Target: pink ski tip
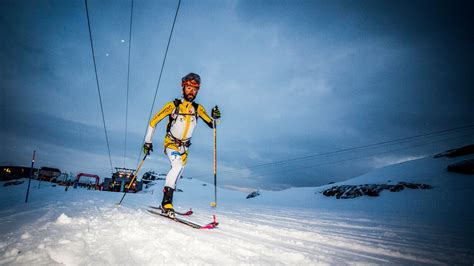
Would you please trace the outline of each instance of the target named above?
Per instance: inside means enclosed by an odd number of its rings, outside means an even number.
[[[213,222],[210,223],[201,227],[200,229],[213,229],[217,227],[218,226],[218,222],[216,222],[216,215],[213,215]]]
[[[187,216],[189,216],[193,214],[193,213],[192,209],[191,209],[182,215]]]

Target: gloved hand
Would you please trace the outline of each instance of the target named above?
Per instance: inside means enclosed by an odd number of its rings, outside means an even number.
[[[153,151],[153,147],[152,143],[145,143],[143,146],[143,151],[145,155],[151,155],[149,154]]]
[[[211,115],[213,119],[220,119],[221,117],[220,109],[219,111],[217,104],[211,111]]]

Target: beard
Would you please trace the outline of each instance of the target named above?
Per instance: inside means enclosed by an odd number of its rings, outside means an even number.
[[[191,94],[185,94],[184,97],[186,100],[191,102],[192,101],[195,99],[195,96]]]

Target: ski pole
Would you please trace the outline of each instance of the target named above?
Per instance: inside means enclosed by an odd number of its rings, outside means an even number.
[[[29,180],[28,185],[27,192],[25,200],[25,203],[27,203],[29,194],[30,187],[32,174],[35,160],[35,155],[36,151],[34,150],[32,161],[31,167],[29,175]]]
[[[213,120],[214,141],[214,201],[210,203],[211,207],[216,207],[217,203],[217,179],[216,175],[217,169],[217,154],[216,147],[217,149],[216,125],[217,125],[215,120]]]
[[[115,204],[117,205],[121,205],[122,202],[126,195],[132,184],[135,180],[137,175],[145,160],[147,156],[147,154],[145,154],[145,155],[134,174],[132,179],[127,188],[124,192],[124,193],[119,203]]]

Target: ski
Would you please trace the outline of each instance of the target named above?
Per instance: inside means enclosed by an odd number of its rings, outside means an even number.
[[[160,212],[153,210],[148,209],[147,212],[151,213],[151,214],[163,217],[177,222],[191,227],[197,229],[212,229],[217,227],[218,223],[217,221],[216,223],[216,218],[214,214],[213,218],[214,218],[213,222],[210,223],[205,225],[200,225],[190,221],[183,219],[175,217],[174,218]]]
[[[186,212],[181,212],[175,211],[175,214],[182,216],[189,216],[193,214],[193,213],[192,209],[190,209]],[[152,209],[158,210],[162,210],[160,206],[153,206],[149,205],[148,207]]]

